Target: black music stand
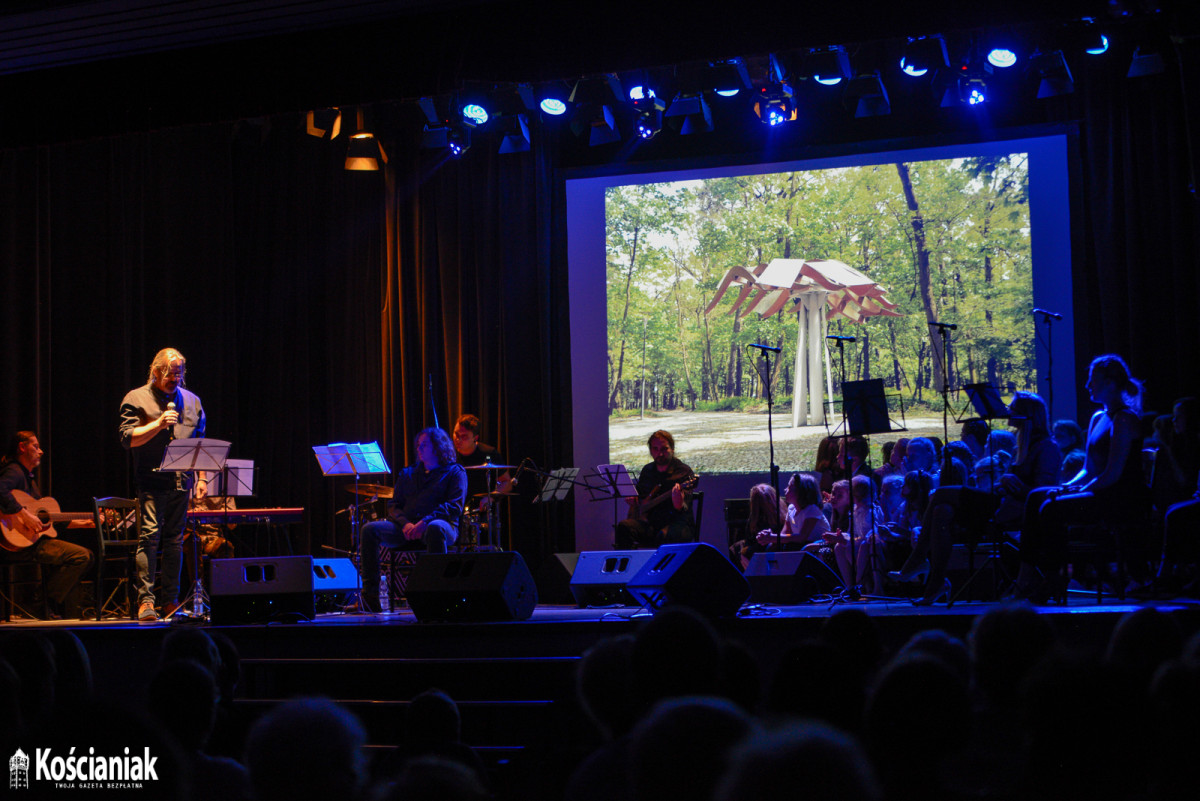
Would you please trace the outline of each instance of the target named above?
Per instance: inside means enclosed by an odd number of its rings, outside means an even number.
[[[327,477],[346,476],[353,475],[355,482],[355,497],[359,497],[358,489],[360,477],[365,475],[390,474],[390,469],[378,443],[333,443],[322,446],[313,446],[313,450],[323,475]],[[355,562],[358,579],[357,590],[361,597],[361,559],[359,533],[360,520],[358,514],[351,517],[351,551],[350,558]]]
[[[177,482],[181,482],[183,473],[194,472],[220,472],[224,467],[231,442],[203,438],[173,439],[167,445],[157,472],[173,472],[177,474]],[[198,539],[193,537],[193,570],[194,580],[192,590],[167,618],[186,617],[196,620],[207,620],[210,599],[203,585],[198,558]],[[184,528],[186,528],[189,509],[185,514]],[[190,602],[191,612],[187,612]]]
[[[1011,417],[1009,407],[1003,402],[997,388],[987,382],[963,385],[968,394],[968,405],[964,408],[962,417],[955,419],[959,423],[975,420],[983,420],[989,423],[995,419],[1007,419]],[[998,543],[978,569],[974,569],[972,560],[972,573],[957,593],[947,599],[947,608],[951,607],[967,590],[979,575],[990,566],[1000,565],[1000,544]],[[986,455],[990,458],[994,456],[991,449],[991,437],[989,437]],[[966,413],[968,408],[974,411],[975,417],[967,418]],[[996,483],[993,476],[991,492],[996,494]],[[993,575],[993,584],[997,578]],[[974,553],[973,545],[970,554]]]
[[[253,460],[239,459],[226,459],[221,470],[209,479],[207,498],[221,499],[221,511],[229,511],[229,501],[233,499],[254,497],[256,478],[258,469]],[[222,518],[220,525],[226,539],[230,539],[228,519]]]
[[[600,478],[600,484],[584,483],[590,495],[589,501],[614,501],[613,510],[613,523],[614,529],[619,521],[617,501],[623,498],[638,496],[637,488],[625,466],[618,464],[605,464],[595,467],[595,473],[587,478]]]
[[[908,429],[902,424],[895,428],[888,412],[887,400],[883,380],[879,378],[842,382],[842,393],[844,437],[869,437],[875,434],[904,431]],[[850,563],[853,577],[857,582],[857,552],[852,475],[849,479],[850,505]],[[897,601],[901,599],[884,596],[867,596],[862,594],[860,586],[856,584],[846,588],[846,598],[852,601],[865,600]],[[871,513],[873,517],[876,504],[874,500],[874,486],[872,486]],[[876,544],[872,538],[873,557],[877,557]],[[903,420],[903,408],[901,399],[901,416]],[[870,462],[868,453],[868,468]]]

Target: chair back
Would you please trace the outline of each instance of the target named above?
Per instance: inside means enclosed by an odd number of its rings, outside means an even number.
[[[109,544],[128,544],[137,540],[140,526],[140,507],[136,500],[116,497],[93,498],[94,519],[98,538],[102,549]]]
[[[700,532],[702,520],[704,493],[703,491],[692,491],[692,509],[694,521],[694,537],[693,541],[700,541]]]

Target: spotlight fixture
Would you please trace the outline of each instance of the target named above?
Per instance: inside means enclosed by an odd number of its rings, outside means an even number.
[[[485,124],[488,122],[490,115],[483,105],[476,103],[466,103],[461,108],[461,112],[464,122],[470,125],[477,126]]]
[[[634,87],[629,91],[635,113],[635,130],[639,138],[646,140],[654,138],[663,128],[663,114],[666,104],[663,100],[657,97],[654,91],[647,86],[641,85]]]
[[[1069,94],[1074,91],[1073,79],[1061,49],[1052,52],[1042,53],[1037,53],[1031,58],[1030,69],[1039,77],[1039,85],[1037,95],[1038,99]]]
[[[772,127],[778,127],[784,123],[796,120],[798,115],[794,100],[794,93],[788,84],[781,80],[770,82],[760,88],[758,96],[755,101],[754,108],[762,123]]]
[[[1008,33],[1001,32],[988,34],[984,37],[981,48],[988,64],[995,68],[1002,69],[1008,69],[1015,65],[1020,58],[1021,50],[1016,37]]]
[[[887,115],[891,113],[889,98],[878,71],[871,73],[859,75],[848,82],[843,97],[843,103],[848,110],[852,109],[856,118]]]
[[[740,57],[728,60],[712,62],[707,67],[703,81],[705,88],[710,89],[718,95],[724,97],[733,97],[743,90],[750,90],[752,86],[745,63]]]
[[[309,135],[325,139],[334,139],[340,134],[341,124],[341,111],[336,107],[331,108],[315,109],[308,112],[306,116],[306,131]]]
[[[460,126],[453,126],[447,129],[446,136],[447,147],[451,156],[455,158],[459,158],[467,152],[471,145],[470,138],[470,127],[464,125]]]
[[[987,72],[978,71],[968,75],[961,75],[950,78],[945,86],[940,106],[947,109],[958,105],[977,106],[985,104],[988,100]]]
[[[701,94],[681,94],[676,96],[665,113],[665,117],[668,123],[682,135],[686,135],[709,132],[713,130],[713,126],[710,107]]]
[[[940,70],[949,67],[949,61],[944,36],[938,35],[910,38],[900,61],[900,65],[903,72],[912,77],[922,77],[931,70]]]
[[[1084,17],[1079,20],[1068,23],[1064,26],[1060,34],[1061,48],[1068,53],[1073,54],[1082,52],[1092,56],[1101,55],[1107,52],[1109,48],[1109,38],[1104,28],[1091,17]]]
[[[367,128],[364,124],[362,108],[358,108],[356,112],[356,127],[348,142],[344,169],[352,171],[380,171],[382,165],[387,163],[387,157],[382,145]]]
[[[502,154],[520,152],[526,152],[530,150],[530,138],[526,114],[515,114],[500,117],[498,122],[500,131],[501,142],[498,152]]]
[[[557,82],[539,85],[534,93],[538,108],[546,115],[550,117],[562,117],[569,109],[568,100],[571,91],[564,82]]]
[[[803,77],[812,79],[819,84],[829,86],[836,85],[851,78],[852,74],[848,55],[844,46],[837,45],[826,48],[820,48],[812,50],[806,55],[802,62]]]
[[[568,100],[576,107],[570,122],[571,129],[578,137],[587,132],[589,145],[593,146],[617,142],[621,139],[620,133],[615,123],[612,108],[618,101],[620,94],[620,86],[616,76],[611,74],[593,78],[582,79],[577,82]]]
[[[1143,44],[1135,49],[1127,75],[1128,78],[1143,77],[1159,74],[1165,72],[1165,65],[1163,57],[1157,49],[1148,48]]]

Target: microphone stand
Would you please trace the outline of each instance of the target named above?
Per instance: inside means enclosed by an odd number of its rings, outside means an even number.
[[[771,485],[775,491],[777,499],[779,496],[779,466],[775,463],[772,419],[773,420],[772,408],[773,404],[771,385],[771,372],[770,353],[781,353],[780,348],[759,344],[750,344],[749,347],[756,348],[762,351],[764,369],[763,378],[766,390],[766,396],[768,411],[769,472],[771,479]]]
[[[1050,422],[1053,423],[1054,419],[1053,411],[1054,407],[1053,364],[1052,334],[1053,330],[1052,324],[1055,316],[1051,313],[1043,310],[1035,310],[1035,314],[1040,313],[1042,317],[1042,321],[1045,325],[1047,334],[1045,346],[1048,362],[1046,375],[1048,415]]]
[[[949,349],[950,345],[948,331],[957,329],[957,325],[938,322],[929,321],[928,325],[937,327],[942,341],[942,353],[943,381],[941,393],[943,402],[943,447],[949,443],[948,426],[949,394],[950,390],[950,366]]]

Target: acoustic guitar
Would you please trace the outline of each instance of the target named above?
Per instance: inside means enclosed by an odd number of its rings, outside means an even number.
[[[92,520],[92,513],[62,513],[58,503],[51,497],[36,499],[21,490],[12,490],[12,496],[26,510],[32,513],[41,522],[41,529],[31,532],[17,521],[17,513],[4,515],[0,515],[0,548],[10,551],[19,551],[32,545],[43,536],[50,537],[57,536],[52,523],[65,521],[82,520]]]
[[[629,518],[645,520],[650,510],[671,498],[672,486],[660,491],[658,487],[647,498],[631,508]],[[699,483],[700,475],[694,474],[688,478],[676,483],[685,491],[693,488]]]

